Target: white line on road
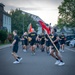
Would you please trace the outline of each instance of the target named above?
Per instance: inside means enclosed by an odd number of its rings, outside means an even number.
[[[70,51],[75,52],[75,50],[69,49],[70,48],[65,48],[65,49]]]

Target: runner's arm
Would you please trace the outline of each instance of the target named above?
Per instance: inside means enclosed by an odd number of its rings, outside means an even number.
[[[59,41],[60,38],[57,36],[55,41],[54,42],[54,43],[58,41]]]

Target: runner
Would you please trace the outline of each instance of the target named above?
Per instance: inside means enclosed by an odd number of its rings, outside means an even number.
[[[23,39],[24,43],[23,48],[24,50],[22,51],[26,52],[27,50],[28,40],[28,36],[26,31],[23,36],[24,41]]]
[[[54,57],[57,61],[56,60],[55,65],[57,65],[61,66],[65,64],[62,60],[58,52],[52,43],[51,52],[50,53],[52,57]],[[59,45],[59,41],[58,43],[59,39],[59,38],[55,32],[56,32],[56,29],[51,29],[51,36],[52,34],[51,38],[53,42],[56,46],[59,51],[60,46]],[[54,53],[55,53],[55,54],[54,55]]]
[[[40,33],[42,34],[39,36],[40,39],[41,51],[44,52],[44,50],[45,46],[44,48],[45,42],[45,37],[44,33]]]
[[[14,37],[14,41],[12,42],[11,46],[13,46],[13,49],[12,54],[16,61],[12,63],[16,64],[21,62],[20,61],[23,59],[17,55],[18,49],[18,44],[20,39],[19,38],[17,34],[17,31],[15,29],[13,32]]]
[[[24,39],[23,35],[24,37],[24,33],[21,38],[22,45],[22,49],[24,52]]]
[[[39,35],[37,35],[36,44],[37,48],[41,47],[40,46],[40,42]]]
[[[46,34],[46,38],[45,36],[46,44],[46,51],[49,55],[50,53],[51,45],[51,41],[50,41],[49,37],[51,37],[51,35],[50,33],[48,38],[47,32]]]
[[[65,42],[65,36],[63,32],[62,35],[60,37],[60,47],[61,47],[60,51],[63,52],[64,52],[64,48]]]
[[[37,34],[34,30],[33,28],[32,31],[28,36],[28,38],[30,42],[32,53],[32,55],[36,55],[35,54],[36,42]]]

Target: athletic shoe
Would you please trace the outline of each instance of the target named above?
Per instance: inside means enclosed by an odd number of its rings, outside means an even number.
[[[21,63],[19,61],[15,61],[12,63],[16,64]]]
[[[32,56],[36,55],[34,54],[36,53],[31,53]]]
[[[62,66],[66,64],[63,62],[61,62],[57,65]]]
[[[64,52],[64,50],[61,51]]]
[[[42,49],[41,52],[44,52],[44,49]]]
[[[34,53],[33,53],[34,55],[36,54]]]
[[[22,51],[26,52],[28,51],[24,50]]]
[[[57,60],[55,63],[55,65],[58,65],[60,62],[60,60]]]
[[[62,52],[62,49],[60,49],[60,52]]]
[[[24,58],[21,58],[17,60],[19,60],[19,62]]]
[[[64,50],[60,49],[60,52],[64,52]]]

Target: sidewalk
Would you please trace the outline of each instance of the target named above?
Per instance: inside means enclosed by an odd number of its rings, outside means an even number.
[[[12,44],[6,44],[8,45],[4,45],[0,46],[0,50],[4,48],[8,47]]]

